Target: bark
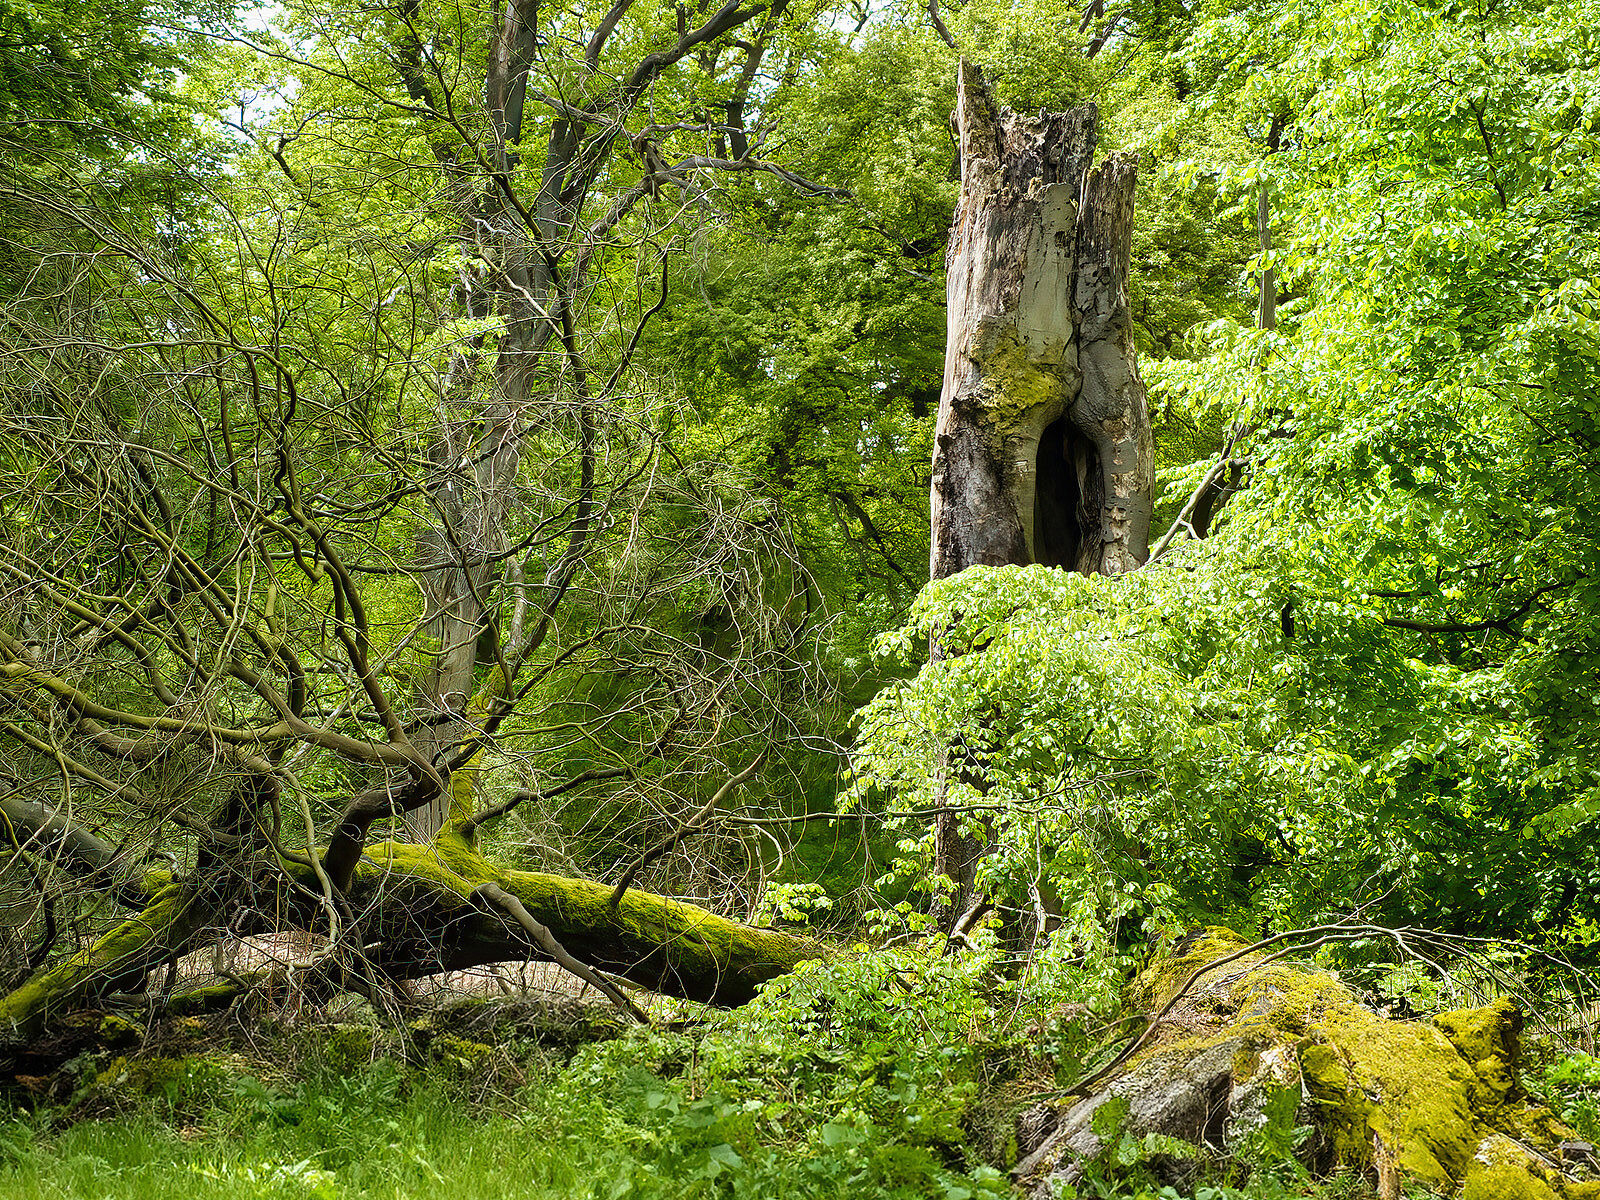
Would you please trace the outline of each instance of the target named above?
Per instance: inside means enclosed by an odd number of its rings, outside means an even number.
[[[962,63],[956,114],[964,180],[947,257],[948,330],[945,373],[933,457],[931,577],[938,579],[972,566],[1041,563],[1091,573],[1117,574],[1136,568],[1145,558],[1153,484],[1153,449],[1144,389],[1136,366],[1128,297],[1134,161],[1118,154],[1091,170],[1098,116],[1095,105],[1034,118],[997,110],[976,67]]]
[[[1154,481],[1154,455],[1145,391],[1137,369],[1128,299],[1135,162],[1119,154],[1092,168],[1099,110],[1092,104],[1060,114],[1021,115],[997,109],[977,68],[961,63],[956,114],[963,183],[947,256],[948,325],[945,375],[935,433],[931,495],[931,579],[943,578],[975,565],[1040,564],[1107,576],[1134,570],[1146,559]],[[986,839],[981,828],[963,828],[963,817],[947,812],[936,817],[936,872],[954,883],[945,914],[955,920],[973,904],[976,863]],[[962,770],[958,747],[945,770]]]
[[[1276,270],[1267,266],[1261,273],[1259,283],[1258,312],[1258,328],[1265,330],[1275,330],[1277,325],[1276,314]],[[1273,249],[1270,220],[1270,186],[1267,180],[1262,180],[1258,188],[1256,221],[1257,225],[1259,248],[1264,256]]]
[[[1259,281],[1258,310],[1258,328],[1265,331],[1275,330],[1277,326],[1277,271],[1270,267],[1262,269]],[[1258,186],[1256,219],[1259,249],[1264,256],[1273,250],[1271,227],[1270,180],[1263,177]],[[1273,116],[1267,139],[1267,152],[1269,156],[1279,151],[1283,134],[1287,124],[1287,118],[1281,114]]]

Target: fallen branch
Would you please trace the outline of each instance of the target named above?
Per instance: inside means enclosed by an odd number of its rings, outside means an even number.
[[[548,927],[537,921],[517,898],[492,882],[475,888],[474,894],[496,905],[509,915],[557,965],[584,982],[596,988],[619,1009],[641,1024],[649,1024],[649,1019],[618,986],[590,967],[571,955],[552,934]]]

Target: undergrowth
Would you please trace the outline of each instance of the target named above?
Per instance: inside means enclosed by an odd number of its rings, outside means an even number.
[[[1092,989],[1025,989],[980,952],[953,956],[881,949],[807,964],[740,1010],[714,1015],[693,1029],[645,1029],[559,1057],[528,1042],[484,1046],[441,1031],[410,1040],[358,1025],[289,1035],[290,1044],[251,1056],[214,1052],[163,1058],[135,1053],[78,1064],[79,1092],[54,1108],[0,1110],[0,1196],[22,1200],[196,1200],[389,1198],[647,1200],[1000,1200],[1017,1195],[1007,1172],[1018,1156],[1013,1124],[1018,1108],[1060,1084],[1051,1070],[1063,1058],[1092,1063],[1113,1026],[1097,1018]],[[1373,1194],[1362,1179],[1311,1180],[1294,1155],[1309,1131],[1297,1123],[1297,1092],[1269,1102],[1264,1126],[1228,1160],[1191,1159],[1176,1187],[1170,1163],[1193,1152],[1166,1139],[1125,1135],[1114,1103],[1096,1120],[1106,1148],[1061,1200],[1356,1200]],[[1587,1136],[1595,1130],[1600,1067],[1581,1055],[1556,1064],[1530,1081]]]

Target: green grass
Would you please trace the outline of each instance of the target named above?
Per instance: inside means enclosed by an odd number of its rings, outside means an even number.
[[[0,1195],[10,1200],[234,1200],[287,1197],[335,1200],[345,1197],[404,1200],[438,1196],[469,1200],[540,1200],[584,1195],[605,1176],[605,1146],[575,1146],[571,1129],[552,1128],[551,1115],[536,1107],[523,1113],[473,1111],[434,1092],[403,1102],[385,1114],[361,1110],[291,1123],[269,1119],[244,1119],[223,1110],[195,1125],[172,1127],[150,1115],[80,1122],[55,1133],[34,1134],[27,1119],[0,1124]]]

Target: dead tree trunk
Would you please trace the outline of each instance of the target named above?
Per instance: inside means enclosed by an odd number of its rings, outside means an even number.
[[[1119,574],[1139,566],[1146,554],[1153,487],[1153,450],[1145,393],[1135,360],[1128,292],[1135,163],[1128,155],[1114,155],[1091,170],[1099,116],[1095,105],[1033,118],[997,109],[977,68],[962,63],[957,105],[963,184],[947,257],[948,341],[933,463],[931,578],[938,579],[972,566],[1039,563],[1092,573]]]
[[[1146,558],[1154,479],[1153,446],[1144,386],[1137,371],[1129,303],[1130,246],[1135,168],[1133,157],[1117,154],[1092,168],[1099,110],[1092,104],[1060,114],[1025,116],[997,108],[977,67],[961,63],[955,116],[962,164],[962,188],[947,255],[948,330],[945,375],[935,434],[931,495],[931,578],[940,579],[975,565],[1039,564],[1114,576],[1137,568]],[[936,869],[956,884],[950,903],[957,916],[969,906],[982,835],[949,812],[936,821]]]

